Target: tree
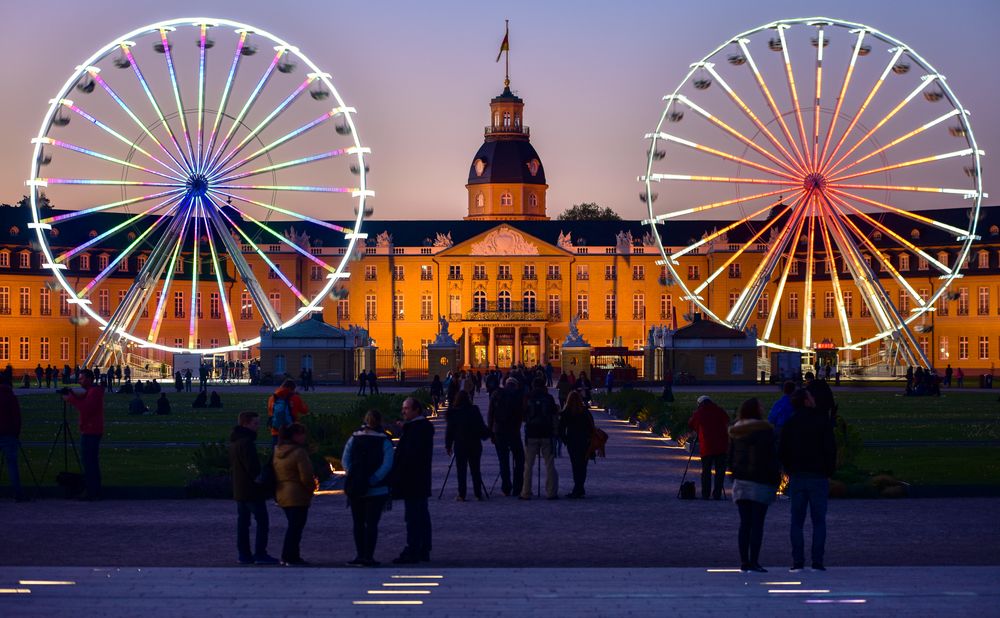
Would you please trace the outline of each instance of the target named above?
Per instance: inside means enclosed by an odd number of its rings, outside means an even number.
[[[613,221],[619,221],[622,219],[615,211],[608,207],[601,208],[597,203],[582,203],[573,206],[557,216],[557,220],[570,221],[594,220]]]
[[[40,210],[50,209],[52,206],[45,193],[40,191],[37,198],[37,203]],[[16,203],[16,207],[23,208],[30,208],[30,198],[28,195],[24,195],[21,200]]]

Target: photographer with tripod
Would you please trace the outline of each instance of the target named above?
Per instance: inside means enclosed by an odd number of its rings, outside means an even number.
[[[101,488],[101,476],[99,460],[99,450],[104,427],[104,389],[94,384],[94,373],[89,368],[80,371],[79,382],[83,389],[82,393],[66,387],[60,391],[64,400],[79,410],[79,428],[81,436],[81,452],[85,486],[84,500],[96,500],[100,498]]]
[[[18,460],[20,448],[21,414],[18,400],[5,374],[0,373],[0,451],[5,459],[15,502],[23,502],[28,500],[23,493],[20,481]]]

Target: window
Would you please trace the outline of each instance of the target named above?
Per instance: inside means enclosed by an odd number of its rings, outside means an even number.
[[[267,278],[272,280],[276,280],[280,278],[279,273],[281,269],[281,265],[277,263],[274,263],[273,267],[268,269]]]
[[[787,317],[791,319],[797,319],[799,316],[799,297],[797,292],[793,292],[789,294],[788,302],[788,306]]]
[[[937,316],[948,316],[950,303],[949,302],[948,296],[949,295],[945,294],[939,297],[937,305]]]
[[[536,275],[535,266],[532,264],[527,264],[523,266],[523,280],[536,280]]]
[[[79,352],[80,356],[78,360],[81,364],[86,361],[89,356],[90,349],[89,346],[89,337],[82,337],[80,341],[79,348]],[[162,344],[162,339],[157,342]]]
[[[729,278],[736,279],[741,278],[741,266],[739,262],[734,262],[730,264],[728,269],[729,273]]]
[[[582,319],[589,319],[589,296],[585,293],[579,293],[577,296],[577,315]]]
[[[102,254],[98,256],[97,262],[97,266],[98,270],[103,272],[107,268],[109,261],[109,256],[106,254]],[[178,267],[178,273],[183,271]],[[22,258],[25,256],[22,254]]]
[[[688,280],[700,280],[700,271],[698,265],[688,265],[688,271],[687,276]]]
[[[513,207],[513,198],[511,193],[506,192],[501,195],[500,200],[500,205],[503,207]]]
[[[137,271],[143,268],[147,260],[148,255],[140,255],[136,257],[137,266],[136,264]]]
[[[39,348],[40,360],[45,361],[50,360],[50,343],[48,337],[41,337],[39,341]]]
[[[969,343],[968,336],[959,336],[959,360],[967,360],[969,357]]]
[[[939,252],[937,255],[937,260],[943,265],[947,267],[948,265],[948,254],[945,252]]]
[[[556,362],[560,360],[561,348],[561,342],[559,341],[553,340],[550,345],[549,358],[550,361],[554,361]]]
[[[757,318],[766,318],[769,314],[769,292],[763,292],[758,303]]]
[[[510,268],[510,264],[499,264],[498,267],[498,273],[497,278],[501,280],[511,280]]]
[[[473,298],[473,311],[479,312],[483,312],[487,311],[487,297],[486,292],[482,290],[479,290],[474,293]]]
[[[475,198],[475,205],[478,209],[482,209],[484,206],[484,197],[482,193],[477,193],[477,194]]]
[[[5,315],[9,315],[11,311],[10,304],[10,288],[5,286],[0,288],[0,314]]]
[[[122,305],[124,301],[127,291],[125,290],[118,290],[116,309]],[[200,299],[200,292],[199,297]]]
[[[522,310],[525,312],[536,312],[537,304],[536,292],[529,290],[523,293],[522,300]]]
[[[401,265],[393,265],[393,281],[404,281],[404,267]]]
[[[10,361],[10,343],[8,337],[4,336],[5,337],[0,337],[0,361]]]
[[[9,251],[3,250],[5,251],[0,251],[0,268],[10,268],[10,255]]]
[[[461,314],[462,309],[461,296],[456,294],[450,294],[449,297],[449,313],[453,316],[452,319],[459,319]]]
[[[581,264],[577,265],[576,274],[576,280],[589,280],[589,265]]]
[[[672,315],[672,295],[668,294],[661,294],[660,299],[660,319],[671,319]]]
[[[377,302],[376,295],[372,294],[368,294],[365,298],[365,316],[366,320],[375,320],[376,316]]]
[[[21,287],[19,290],[19,306],[21,315],[31,315],[30,288],[26,287]],[[106,294],[108,290],[102,290],[102,292]]]
[[[985,286],[980,286],[978,289],[978,296],[977,315],[989,315],[989,288]]]
[[[19,267],[23,269],[27,269],[31,267],[30,261],[31,255],[30,253],[25,251],[19,254]],[[106,262],[108,256],[103,256]]]
[[[275,312],[280,319],[281,316],[281,294],[277,292],[273,292],[269,294],[269,302]]]
[[[613,265],[605,265],[604,276],[605,280],[616,280],[616,267]]]
[[[924,256],[918,256],[918,270],[923,271],[929,270],[929,262]]]
[[[744,371],[744,359],[743,354],[733,354],[731,359],[730,375],[743,375]]]
[[[249,294],[248,290],[243,290],[240,299],[240,319],[247,320],[252,319],[253,315],[253,306],[250,294]]]
[[[560,265],[556,264],[549,264],[547,268],[547,273],[546,278],[549,280],[561,280],[561,276]]]
[[[739,292],[729,292],[728,297],[728,308],[731,310],[736,304],[738,300],[739,296]]]
[[[403,319],[404,315],[404,296],[401,294],[394,294],[393,299],[393,317],[397,319]]]
[[[605,302],[605,319],[612,319],[616,318],[616,298],[615,294],[611,293],[606,295]]]
[[[343,320],[350,320],[349,303],[349,299],[339,299],[337,302],[337,317],[338,321]]]
[[[504,113],[503,111],[503,127],[506,128],[510,128],[511,124],[511,115],[509,111],[505,111]]]
[[[365,265],[365,281],[377,281],[377,265]]]
[[[102,317],[106,317],[110,316],[109,290],[105,289],[100,289],[98,296],[98,312]]]
[[[84,271],[90,271],[90,258],[89,254],[83,254],[79,256],[78,264],[79,270]]]
[[[461,266],[457,264],[449,264],[449,280],[462,280]]]
[[[69,316],[70,312],[68,298],[69,300],[69,294],[65,291],[61,289],[59,296],[60,316]],[[0,310],[2,310],[1,306]]]
[[[275,354],[274,359],[274,370],[276,375],[282,375],[286,373],[286,362],[284,354]]]
[[[473,280],[487,280],[486,268],[486,264],[475,264],[473,267]]]
[[[428,294],[423,294],[421,297],[421,320],[429,320],[433,319],[432,297]]]
[[[921,351],[925,358],[931,358],[929,355],[929,339],[926,335],[919,338],[919,344]]]
[[[533,209],[538,207],[538,203],[537,194],[531,193],[528,198],[528,206]]]
[[[980,251],[977,256],[977,267],[983,269],[989,269],[989,256],[988,252],[984,251]]]
[[[968,315],[969,305],[969,296],[967,287],[961,287],[958,291],[959,296],[958,299],[958,304],[957,315],[964,316]]]
[[[636,293],[633,296],[633,319],[638,320],[645,320],[645,305],[644,294]]]
[[[860,307],[860,317],[871,317],[871,309],[866,299],[864,299]]]
[[[128,272],[129,268],[128,267],[128,258],[124,256],[118,264],[118,272]]]
[[[645,269],[643,265],[634,265],[632,268],[632,279],[635,281],[640,281],[644,280],[645,276]]]
[[[19,340],[19,361],[25,361],[29,360],[30,356],[30,345],[29,338],[21,336]]]
[[[910,258],[909,254],[905,253],[901,253],[899,256],[899,271],[910,271]]]
[[[511,312],[511,297],[510,292],[504,290],[499,293],[497,299],[497,310],[501,312]]]
[[[989,360],[989,338],[986,336],[979,336],[979,360]]]
[[[69,360],[69,337],[61,337],[59,347],[60,345],[59,360],[64,362]]]
[[[174,291],[174,318],[184,318],[184,293],[181,291]]]
[[[789,271],[790,276],[797,276],[799,273],[799,265],[798,261],[792,261]]]
[[[910,311],[910,298],[906,290],[900,288],[899,293],[899,310],[902,317],[906,319],[907,315]]]
[[[221,307],[220,296],[218,292],[210,292],[210,316],[212,319],[216,319],[220,318],[221,312]],[[197,313],[201,314],[200,306]]]
[[[948,360],[950,356],[949,345],[949,340],[947,336],[939,336],[939,360]]]
[[[716,358],[714,354],[706,354],[703,361],[704,375],[708,376],[712,376],[716,375],[717,370],[716,365]]]
[[[431,265],[420,265],[420,279],[423,281],[429,281],[433,280],[433,270]]]
[[[319,281],[323,279],[323,268],[315,264],[310,266],[310,280],[315,281]]]
[[[550,318],[559,318],[561,313],[560,302],[560,294],[548,294],[548,304],[547,313]]]
[[[849,290],[844,290],[842,296],[843,294],[843,304],[846,317],[851,318],[853,314],[853,292]]]

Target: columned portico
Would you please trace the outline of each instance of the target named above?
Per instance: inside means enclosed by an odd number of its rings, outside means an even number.
[[[517,365],[521,363],[522,356],[521,351],[521,326],[514,326],[514,343],[513,347],[514,357],[514,364]]]

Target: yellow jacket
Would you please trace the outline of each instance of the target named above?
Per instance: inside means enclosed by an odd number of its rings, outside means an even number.
[[[284,444],[276,447],[273,463],[276,480],[276,500],[280,507],[293,507],[310,506],[313,492],[315,488],[314,471],[306,447],[298,444]]]

